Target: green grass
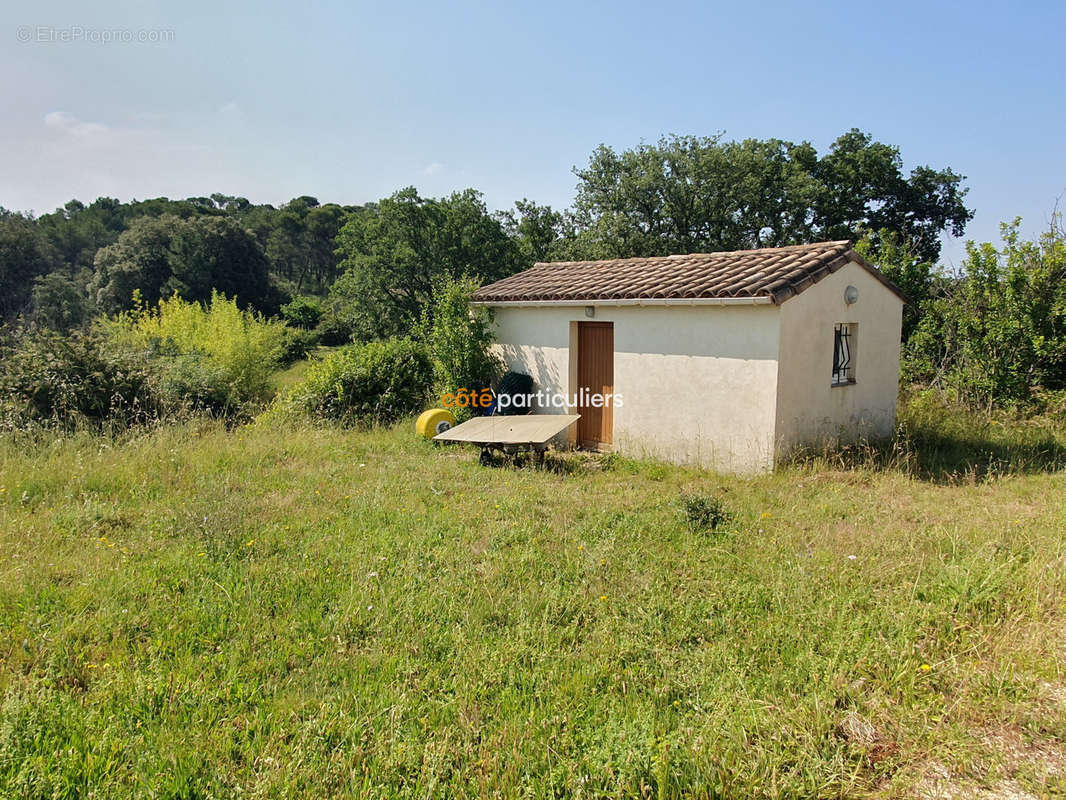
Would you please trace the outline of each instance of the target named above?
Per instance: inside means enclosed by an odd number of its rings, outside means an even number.
[[[306,359],[296,361],[285,368],[275,373],[272,385],[275,393],[282,393],[292,388],[301,382],[304,378],[307,371],[311,364],[310,359]]]
[[[1017,787],[1040,794],[1062,792],[1066,746],[1066,474],[1023,455],[1026,433],[1003,440],[1005,459],[997,470],[969,470],[942,446],[939,455],[915,449],[915,426],[904,449],[868,452],[860,465],[816,457],[763,478],[743,479],[613,457],[559,456],[548,469],[480,468],[473,450],[439,449],[414,439],[409,425],[371,432],[250,426],[232,430],[206,422],[132,433],[118,441],[85,435],[0,444],[0,797],[326,797],[330,796],[837,797],[906,795],[942,774],[954,787]],[[732,517],[713,534],[688,525],[681,497],[716,496]],[[995,443],[985,438],[961,453],[981,453]]]

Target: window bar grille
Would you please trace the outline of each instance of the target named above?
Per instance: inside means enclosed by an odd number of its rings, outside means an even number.
[[[839,324],[835,326],[834,337],[833,384],[850,383],[851,356],[850,351],[851,347],[849,326],[845,324]]]

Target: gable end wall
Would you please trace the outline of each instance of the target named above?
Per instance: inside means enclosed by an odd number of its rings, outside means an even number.
[[[861,266],[852,262],[781,305],[781,337],[776,409],[776,451],[779,459],[801,445],[818,447],[829,443],[891,436],[895,429],[903,300]],[[841,387],[832,387],[833,335],[835,323],[854,323],[858,326],[854,352],[855,384]],[[849,284],[859,290],[858,302],[848,305],[843,296]]]

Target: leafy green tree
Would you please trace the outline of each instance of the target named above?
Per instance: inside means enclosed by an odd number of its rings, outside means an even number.
[[[323,314],[322,303],[316,298],[301,295],[295,297],[288,303],[282,306],[280,310],[282,318],[291,325],[306,330],[314,329],[318,324]]]
[[[493,379],[502,372],[502,362],[489,350],[494,340],[491,315],[487,308],[471,306],[471,295],[478,287],[478,282],[470,279],[458,279],[445,281],[438,289],[430,306],[424,312],[420,333],[425,338],[433,364],[434,388],[438,397],[447,392],[458,392],[461,388],[473,393],[489,387]],[[455,409],[461,413],[466,409]]]
[[[438,280],[468,276],[482,282],[494,280],[517,271],[525,264],[516,242],[509,237],[500,222],[489,214],[479,193],[471,189],[440,199],[421,198],[412,186],[349,217],[336,239],[344,271],[330,290],[330,313],[347,320],[359,340],[405,335],[420,321]]]
[[[67,333],[84,325],[89,319],[90,309],[83,282],[57,271],[36,278],[32,290],[32,300],[33,318],[37,324],[61,333]]]
[[[21,214],[10,212],[0,208],[0,320],[11,318],[24,310],[30,299],[34,278],[47,272],[55,265],[54,253],[42,236],[32,219]]]
[[[323,291],[339,274],[335,239],[349,212],[344,207],[334,204],[320,205],[316,198],[304,196],[293,200],[276,212],[270,220],[271,228],[266,240],[266,253],[274,273],[292,285],[292,292]]]
[[[556,248],[564,237],[564,215],[548,206],[541,206],[527,199],[516,201],[514,210],[503,211],[497,216],[506,231],[516,243],[526,266],[551,259]]]
[[[111,198],[100,198],[87,207],[78,200],[72,200],[63,207],[50,214],[43,215],[37,221],[38,227],[55,249],[59,258],[66,266],[66,270],[71,274],[80,269],[91,269],[96,252],[101,247],[114,243],[125,226],[125,219],[119,201]]]
[[[172,273],[170,263],[171,254],[170,245],[175,232],[184,222],[172,214],[159,217],[143,217],[133,222],[114,244],[100,249],[95,256],[95,273],[90,285],[90,294],[97,307],[106,313],[114,313],[130,307],[135,289],[149,305],[153,305],[168,293],[167,285]]]
[[[277,304],[271,288],[267,260],[255,239],[236,221],[230,218],[198,217],[189,220],[177,227],[171,241],[169,262],[171,274],[163,288],[167,294],[177,293],[186,300],[208,302],[214,290],[235,299],[244,307],[252,307],[271,312],[277,312]]]
[[[819,160],[813,172],[824,187],[815,205],[815,226],[824,239],[854,238],[857,230],[864,228],[878,234],[884,232],[909,242],[914,255],[921,261],[936,262],[940,252],[940,235],[945,231],[960,237],[974,214],[962,203],[968,190],[961,186],[964,178],[949,168],[937,170],[927,166],[920,166],[912,170],[909,177],[904,177],[901,156],[897,147],[873,141],[872,136],[853,128],[837,139],[823,158]]]
[[[336,237],[353,209],[328,202],[310,209],[305,220],[304,246],[307,253],[307,261],[309,274],[317,290],[323,290],[331,284],[341,272],[340,259],[337,255]],[[297,281],[298,288],[304,285],[303,281]]]
[[[134,221],[115,244],[100,250],[95,259],[96,273],[90,286],[97,304],[104,312],[112,313],[129,307],[135,289],[150,306],[175,292],[187,301],[208,302],[214,290],[238,299],[243,305],[270,311],[276,302],[270,283],[266,258],[254,237],[235,220],[227,217],[201,216],[184,220],[172,214],[159,217],[144,217]]]
[[[883,274],[904,292],[908,300],[903,309],[902,330],[902,341],[906,342],[920,322],[922,310],[934,294],[935,287],[940,282],[934,264],[919,257],[913,242],[889,231],[881,231],[877,235],[865,230],[855,245],[856,251],[866,259],[876,264]]]
[[[665,253],[775,246],[829,239],[856,238],[860,230],[885,231],[909,240],[921,261],[935,261],[939,253],[939,234],[946,229],[960,236],[973,213],[963,205],[962,177],[951,171],[920,167],[905,178],[898,148],[874,142],[870,136],[854,129],[840,137],[822,158],[808,142],[797,144],[777,139],[725,141],[720,137],[670,137],[620,153],[604,145],[595,150],[586,168],[575,170],[580,182],[571,221],[572,237],[566,248],[571,256],[589,258],[660,255]]]
[[[922,318],[906,348],[906,368],[912,378],[954,389],[961,399],[978,406],[1029,404],[1039,390],[1058,391],[1066,390],[1066,236],[1058,222],[1036,241],[1021,241],[1018,232],[1020,219],[1003,226],[1003,245],[968,243],[964,272],[925,303]]]

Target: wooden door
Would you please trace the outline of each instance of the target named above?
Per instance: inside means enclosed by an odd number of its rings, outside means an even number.
[[[595,449],[602,449],[611,444],[613,431],[613,408],[610,404],[599,407],[593,406],[590,401],[592,394],[600,395],[605,398],[613,393],[613,322],[578,322],[578,413],[582,415],[578,423],[578,441],[580,446]]]

